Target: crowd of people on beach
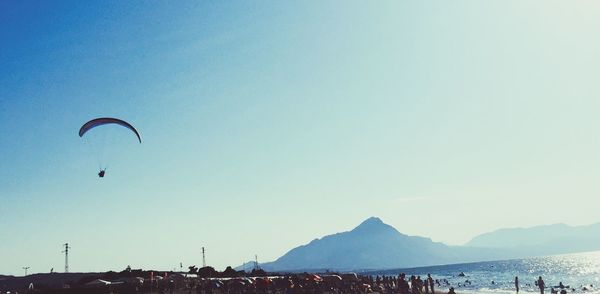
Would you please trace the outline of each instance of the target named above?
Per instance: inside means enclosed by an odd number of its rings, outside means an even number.
[[[192,293],[201,294],[223,294],[270,293],[274,294],[293,293],[313,293],[317,294],[334,293],[358,293],[431,294],[439,293],[456,294],[448,279],[435,279],[429,274],[424,278],[413,276],[408,277],[403,273],[397,276],[393,275],[385,275],[379,276],[350,274],[326,274],[320,275],[304,273],[282,276],[248,278],[214,279],[201,279],[186,286]],[[165,293],[170,293],[165,287]]]
[[[396,275],[361,275],[354,273],[334,273],[314,274],[308,273],[286,274],[269,274],[263,271],[260,275],[246,276],[244,272],[231,271],[204,276],[197,274],[169,272],[157,273],[138,270],[127,270],[120,273],[108,273],[98,277],[88,277],[62,288],[42,287],[31,287],[23,293],[74,293],[123,294],[128,293],[211,294],[257,294],[261,293],[270,294],[293,294],[297,293],[328,294],[346,293],[353,294],[357,293],[406,294],[456,294],[454,286],[467,290],[471,282],[463,272],[455,277],[467,279],[457,283],[455,279],[451,282],[446,279],[434,279],[430,273],[425,277],[412,275],[409,277],[403,273]],[[547,287],[541,276],[532,284],[526,283],[525,288],[529,292],[536,288],[543,294],[549,289],[551,293],[546,294],[572,294],[576,289],[560,282],[557,286]],[[514,283],[514,288],[517,294],[521,289],[519,278],[515,276]],[[581,286],[583,292],[593,289],[593,285]],[[494,280],[490,284],[497,284]],[[0,289],[0,294],[5,292]]]
[[[262,276],[201,277],[197,275],[184,273],[164,273],[158,274],[138,272],[139,275],[108,274],[104,275],[98,279],[86,278],[67,287],[44,287],[40,285],[23,290],[24,293],[51,293],[60,294],[81,293],[114,294],[137,293],[202,294],[248,294],[252,293],[287,294],[303,293],[326,294],[342,293],[357,294],[371,293],[434,294],[437,290],[449,283],[445,280],[435,280],[429,275],[423,279],[419,276],[412,276],[407,278],[404,274],[388,276],[359,275],[355,273],[334,273],[314,274],[308,273],[286,274],[266,274]],[[454,294],[452,287],[448,294]]]
[[[348,274],[326,274],[320,275],[304,273],[291,275],[281,276],[250,278],[210,279],[200,279],[195,283],[189,284],[186,288],[190,289],[190,293],[203,294],[219,294],[223,293],[234,294],[257,293],[324,293],[388,293],[411,294],[435,294],[436,290],[451,284],[446,280],[433,279],[429,274],[425,279],[418,276],[407,277],[403,272],[398,276],[380,276]],[[437,291],[439,293],[455,294],[454,288],[450,287],[449,291]],[[170,293],[166,288],[165,293]]]

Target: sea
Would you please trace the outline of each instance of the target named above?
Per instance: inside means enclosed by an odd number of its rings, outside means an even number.
[[[446,279],[450,285],[440,287],[440,290],[446,290],[450,287],[454,287],[457,293],[516,293],[514,281],[517,275],[519,279],[520,292],[540,292],[534,283],[540,275],[545,283],[546,287],[545,293],[551,294],[551,288],[562,282],[564,286],[568,286],[567,293],[592,294],[600,294],[600,251],[519,259],[434,266],[381,271],[372,273],[378,275],[397,275],[403,271],[408,277],[412,275],[426,277],[428,273],[435,279],[441,280]],[[465,276],[458,276],[463,272]]]

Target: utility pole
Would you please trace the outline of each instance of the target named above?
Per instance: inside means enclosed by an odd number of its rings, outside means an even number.
[[[258,270],[259,268],[257,255],[255,255],[255,269]]]
[[[206,267],[205,253],[205,249],[203,246],[202,248],[202,267]]]
[[[21,268],[24,269],[25,273],[24,277],[25,276],[27,276],[27,270],[31,267],[28,266],[26,267]]]
[[[61,252],[65,253],[65,273],[67,273],[69,272],[68,259],[68,252],[71,247],[67,244],[69,243],[66,243],[63,245],[65,248],[66,249]]]

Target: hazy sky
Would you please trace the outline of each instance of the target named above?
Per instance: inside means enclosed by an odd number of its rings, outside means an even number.
[[[126,267],[164,269],[201,264],[201,246],[207,247],[207,263],[220,269],[259,257],[259,261],[272,261],[294,247],[324,235],[350,229],[374,215],[406,234],[426,236],[448,244],[463,244],[477,234],[501,228],[562,222],[574,225],[598,222],[600,183],[600,40],[600,3],[592,1],[543,1],[376,1],[227,1],[0,1],[0,274],[22,274],[24,265],[32,272],[63,271],[62,243],[71,243],[70,271],[122,270]],[[76,134],[83,123],[99,115],[125,118],[140,130],[142,145],[123,128],[94,129],[83,139]],[[109,167],[103,180],[97,177],[99,159]]]

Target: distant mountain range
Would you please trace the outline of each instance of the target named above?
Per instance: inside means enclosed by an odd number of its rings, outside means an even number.
[[[360,270],[402,268],[446,264],[515,258],[553,254],[598,250],[600,246],[600,224],[582,227],[571,227],[564,225],[543,226],[525,229],[505,229],[477,236],[464,246],[450,246],[422,237],[404,235],[391,226],[384,223],[378,218],[372,216],[350,231],[329,235],[293,249],[274,261],[261,264],[262,268],[268,271],[308,271],[331,270]],[[240,266],[236,269],[244,269]]]
[[[492,232],[483,234],[476,237],[466,244],[466,246],[505,249],[510,249],[522,256],[534,256],[554,254],[570,253],[599,250],[600,248],[600,223],[582,226],[570,226],[563,224],[558,224],[539,226],[528,228],[520,228],[502,229]]]

